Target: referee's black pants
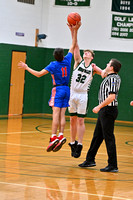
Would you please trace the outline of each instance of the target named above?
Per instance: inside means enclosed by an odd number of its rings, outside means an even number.
[[[94,132],[93,138],[89,149],[87,154],[86,159],[88,161],[95,161],[95,157],[98,150],[104,139],[105,141],[106,147],[108,155],[108,165],[110,166],[117,167],[117,161],[116,148],[114,132],[114,125],[115,119],[116,119],[118,114],[118,110],[117,107],[110,106],[106,106],[100,110],[98,114],[98,118]]]

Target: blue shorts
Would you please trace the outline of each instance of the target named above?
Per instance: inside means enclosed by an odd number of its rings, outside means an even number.
[[[68,107],[69,105],[68,101],[69,103],[70,94],[70,90],[69,86],[57,86],[53,88],[51,92],[51,96],[49,102],[49,106],[51,107],[55,106],[53,107],[65,108],[63,107]]]

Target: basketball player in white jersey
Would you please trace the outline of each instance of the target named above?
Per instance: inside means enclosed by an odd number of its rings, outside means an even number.
[[[98,74],[102,76],[102,78],[105,74],[104,75],[104,70],[102,70],[93,63],[91,65],[91,61],[92,61],[94,57],[94,53],[93,51],[88,49],[84,50],[83,59],[81,58],[79,47],[77,42],[75,49],[74,50],[74,60],[75,60],[73,72],[71,80],[70,95],[70,99],[69,103],[70,107],[68,108],[70,115],[70,137],[71,141],[70,141],[69,145],[71,148],[71,156],[76,158],[80,157],[83,146],[82,143],[85,130],[85,128],[84,119],[87,114],[88,104],[88,93],[94,74]],[[68,24],[69,27],[71,31],[72,36],[73,38],[73,33],[70,25]],[[76,135],[78,139],[78,141],[76,141],[76,140]]]

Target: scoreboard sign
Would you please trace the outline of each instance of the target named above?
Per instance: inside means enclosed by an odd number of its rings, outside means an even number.
[[[55,0],[55,5],[66,6],[90,6],[90,0]]]

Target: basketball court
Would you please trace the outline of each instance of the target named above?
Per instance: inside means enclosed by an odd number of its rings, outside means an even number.
[[[82,163],[85,159],[95,126],[95,121],[87,119],[86,122],[86,130],[83,143],[83,149],[81,157],[76,159],[71,157],[70,148],[68,145],[70,136],[69,121],[68,117],[64,134],[67,139],[67,141],[59,152],[48,152],[46,151],[51,133],[51,125],[52,121],[50,115],[24,115],[23,117],[19,116],[11,117],[4,116],[0,118],[0,194],[0,200],[76,200],[111,200],[109,199],[118,200],[129,200],[133,199],[133,123],[128,123],[116,122],[115,128],[115,132],[117,149],[119,173],[108,173],[100,172],[100,168],[107,166],[107,155],[104,143],[101,146],[96,157],[96,167],[83,169],[78,167],[78,164]]]

